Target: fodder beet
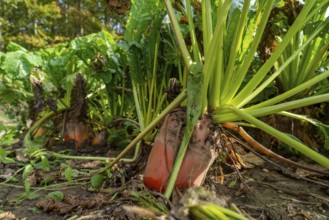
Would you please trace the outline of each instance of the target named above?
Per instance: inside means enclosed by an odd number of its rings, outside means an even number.
[[[155,138],[152,150],[149,156],[144,175],[144,183],[149,188],[160,192],[164,192],[167,186],[168,182],[178,150],[182,140],[186,123],[186,111],[182,108],[177,108],[168,114],[165,119]],[[218,154],[218,150],[220,146],[220,132],[213,123],[209,115],[205,114],[201,118],[195,127],[186,153],[177,178],[175,183],[175,187],[198,186],[202,185],[209,168],[214,161]]]

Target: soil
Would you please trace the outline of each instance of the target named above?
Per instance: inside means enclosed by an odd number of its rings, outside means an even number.
[[[329,177],[305,171],[281,167],[267,159],[256,156],[251,152],[238,150],[244,164],[240,170],[236,170],[226,162],[215,162],[209,171],[203,187],[213,195],[230,205],[234,204],[249,219],[329,219]],[[150,198],[150,194],[156,198],[155,202],[164,205],[164,209],[174,210],[179,204],[183,190],[178,191],[168,203],[162,196],[149,190],[144,187],[141,174],[137,174],[130,180],[132,172],[128,172],[127,165],[118,166],[117,172],[113,171],[112,177],[105,180],[102,186],[102,190],[91,189],[89,180],[77,180],[57,188],[56,186],[38,192],[39,196],[35,199],[26,198],[20,201],[16,199],[25,192],[21,184],[6,184],[0,183],[0,219],[38,219],[42,220],[55,219],[142,219],[135,214],[128,211],[122,205],[141,206],[143,198]],[[76,151],[77,155],[100,153],[107,150],[107,148],[97,150],[87,147]],[[59,191],[65,193],[62,201],[46,197],[48,192]],[[1,182],[6,171],[15,172],[19,167],[8,164],[2,164]],[[81,166],[85,167],[87,163],[92,167],[89,162],[75,162],[75,167]],[[320,169],[320,167],[309,162],[308,165]],[[296,158],[305,164],[306,158]],[[66,182],[58,178],[57,183]],[[92,166],[98,167],[97,163]],[[292,159],[296,157],[291,155]]]

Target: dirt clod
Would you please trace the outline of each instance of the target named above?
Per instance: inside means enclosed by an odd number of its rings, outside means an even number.
[[[36,206],[46,212],[51,212],[62,215],[65,214],[69,213],[73,211],[76,211],[76,209],[83,209],[81,210],[94,208],[95,206],[99,206],[106,203],[105,195],[99,194],[94,195],[96,196],[85,197],[66,195],[63,200],[64,201],[58,201],[54,199],[50,198],[47,198],[36,203]]]

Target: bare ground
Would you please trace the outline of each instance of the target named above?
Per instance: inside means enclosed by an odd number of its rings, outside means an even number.
[[[289,168],[281,168],[250,153],[241,153],[245,167],[237,171],[227,165],[213,164],[203,187],[228,204],[235,204],[247,218],[261,219],[329,219],[329,177],[322,175]],[[101,191],[90,190],[90,181],[78,181],[58,188],[47,188],[51,191],[40,190],[38,199],[25,199],[17,203],[18,196],[25,192],[22,184],[8,185],[1,183],[0,192],[0,219],[82,219],[141,219],[137,215],[123,210],[122,205],[142,206],[142,200],[152,195],[157,198],[156,202],[171,210],[179,205],[180,196],[176,194],[169,204],[161,196],[147,190],[141,180],[143,175],[137,175],[131,180],[119,180],[114,186],[112,180],[106,179]],[[64,200],[58,201],[46,197],[46,193],[60,189],[64,194]],[[15,166],[11,166],[2,164],[2,171],[9,169],[15,170]],[[319,166],[308,164],[320,169]]]

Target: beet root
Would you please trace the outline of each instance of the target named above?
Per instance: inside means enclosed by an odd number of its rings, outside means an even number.
[[[167,186],[176,156],[182,140],[186,124],[186,113],[184,109],[178,108],[168,114],[165,119],[154,141],[153,147],[149,156],[144,175],[144,184],[150,189],[155,190],[160,192],[164,192]],[[206,113],[200,119],[194,129],[191,139],[177,178],[175,184],[175,186],[179,188],[189,186],[200,186],[204,182],[207,172],[217,156],[220,145],[219,136],[220,138],[220,133],[213,124],[211,119]]]

